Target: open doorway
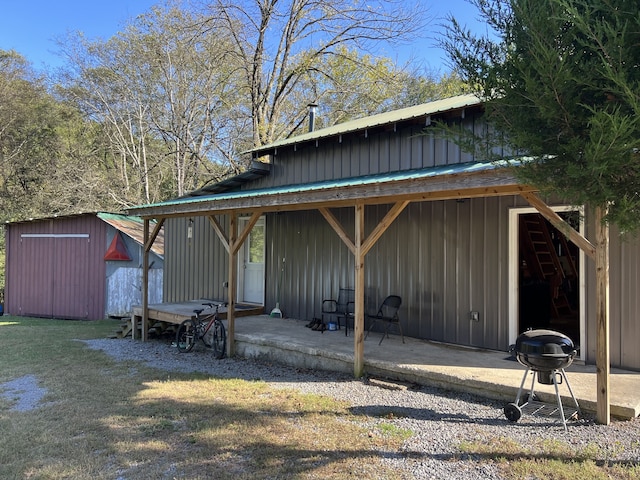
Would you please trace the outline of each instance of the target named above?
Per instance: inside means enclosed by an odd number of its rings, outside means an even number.
[[[577,246],[534,209],[515,209],[512,213],[510,224],[511,238],[510,273],[512,289],[510,300],[511,323],[510,328],[510,339],[514,340],[518,334],[529,329],[545,328],[561,332],[570,337],[577,345],[581,344],[584,319],[583,299],[584,295],[584,256]],[[582,216],[580,211],[566,207],[553,208],[568,224],[578,231],[582,231]]]

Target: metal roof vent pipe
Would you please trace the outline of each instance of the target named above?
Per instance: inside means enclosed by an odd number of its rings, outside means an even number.
[[[313,132],[315,127],[315,118],[317,110],[318,105],[314,103],[310,103],[308,104],[309,110],[309,132]]]

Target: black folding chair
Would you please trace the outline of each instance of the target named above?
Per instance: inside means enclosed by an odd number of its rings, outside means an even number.
[[[325,316],[329,317],[329,319],[335,317],[338,325],[338,330],[340,327],[340,321],[343,317],[345,320],[345,335],[348,335],[348,322],[349,318],[353,318],[355,293],[354,289],[346,288],[340,288],[339,291],[338,299],[325,299],[322,303],[322,322],[324,323]]]
[[[373,326],[378,322],[381,322],[385,324],[385,328],[381,340],[380,338],[379,346],[383,340],[388,334],[390,328],[393,324],[398,327],[402,339],[402,343],[405,343],[401,325],[398,316],[398,311],[401,305],[402,301],[401,297],[396,295],[391,295],[386,297],[375,315],[368,314],[367,317],[371,322],[367,331],[366,339]]]

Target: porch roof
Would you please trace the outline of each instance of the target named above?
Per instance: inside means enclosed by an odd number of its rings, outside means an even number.
[[[336,207],[352,205],[356,203],[371,204],[391,203],[400,200],[420,201],[470,198],[517,194],[535,190],[531,187],[522,185],[517,181],[513,167],[519,165],[521,161],[477,162],[438,166],[430,168],[400,171],[363,176],[250,190],[242,190],[190,197],[183,197],[153,204],[132,207],[127,212],[146,218],[161,218],[190,215],[220,214],[232,211],[239,212],[303,210],[324,207]]]

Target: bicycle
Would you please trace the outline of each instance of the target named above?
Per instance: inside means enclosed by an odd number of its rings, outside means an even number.
[[[215,359],[220,359],[224,357],[226,350],[226,333],[225,328],[222,322],[218,317],[219,306],[227,306],[227,303],[222,303],[208,302],[201,304],[209,308],[215,308],[214,312],[201,317],[202,312],[206,309],[194,309],[195,317],[189,318],[183,321],[178,328],[176,335],[176,345],[179,351],[185,353],[191,351],[198,339],[202,340],[205,345],[213,350]]]

